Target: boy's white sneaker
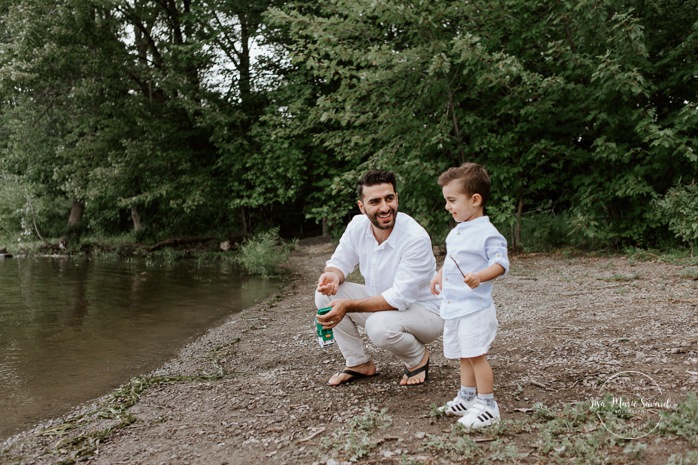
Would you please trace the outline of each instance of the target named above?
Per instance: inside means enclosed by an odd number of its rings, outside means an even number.
[[[462,416],[466,414],[470,408],[474,405],[476,401],[476,397],[469,401],[468,401],[457,395],[453,400],[449,401],[445,405],[438,408],[438,411],[447,415],[451,415]]]
[[[487,427],[499,422],[501,417],[497,403],[494,401],[494,407],[488,406],[485,402],[480,399],[477,399],[464,416],[458,420],[458,423],[465,427],[467,429],[477,429]]]

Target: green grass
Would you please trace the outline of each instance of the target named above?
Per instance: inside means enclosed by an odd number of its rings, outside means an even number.
[[[683,278],[688,279],[694,280],[698,280],[698,267],[691,267],[681,271],[679,275]]]
[[[695,393],[691,393],[671,410],[661,410],[661,420],[658,427],[645,436],[639,438],[641,431],[630,431],[628,435],[637,434],[638,439],[623,439],[602,425],[599,415],[603,414],[606,422],[616,418],[623,421],[632,415],[625,407],[612,404],[608,399],[595,408],[592,402],[569,403],[553,406],[537,403],[530,414],[518,420],[506,419],[482,431],[468,433],[453,422],[448,432],[427,435],[420,443],[410,443],[411,453],[404,452],[401,463],[409,464],[428,463],[432,465],[446,465],[461,463],[482,465],[535,463],[558,464],[618,464],[643,463],[650,455],[675,451],[668,459],[667,465],[680,465],[695,464],[698,457],[698,400]],[[340,452],[334,459],[371,462],[372,458],[380,462],[375,438],[365,433],[380,431],[371,418],[377,414],[375,409],[358,418],[353,426],[346,427],[332,433],[333,450]],[[436,404],[431,404],[431,422],[446,420]],[[433,458],[426,462],[419,462],[425,448]],[[369,425],[363,429],[358,429],[355,424]]]
[[[155,385],[170,384],[182,382],[204,382],[221,379],[222,374],[210,376],[139,376],[134,378],[114,391],[95,409],[83,414],[68,419],[56,425],[43,430],[38,435],[54,437],[58,439],[54,446],[54,450],[62,457],[57,463],[64,464],[72,464],[86,459],[94,455],[100,445],[118,431],[138,421],[130,412],[130,408],[137,404],[141,396],[146,390]],[[94,423],[103,427],[94,428]]]
[[[672,454],[669,459],[666,465],[693,465],[698,464],[698,451],[693,450],[682,453]]]
[[[568,403],[554,406],[537,403],[530,414],[515,420],[506,418],[486,430],[470,433],[453,423],[447,432],[426,435],[420,439],[403,437],[402,456],[394,458],[404,464],[450,465],[457,463],[488,465],[532,463],[559,464],[615,464],[622,465],[640,463],[657,454],[672,454],[665,458],[667,465],[692,465],[698,463],[698,397],[692,392],[670,410],[660,410],[661,420],[659,426],[645,437],[631,440],[618,437],[603,426],[591,402]],[[55,440],[55,449],[61,458],[53,463],[76,463],[92,457],[103,442],[138,419],[129,412],[146,390],[155,385],[185,382],[202,382],[216,380],[226,375],[221,366],[214,362],[222,356],[228,357],[238,340],[210,351],[205,357],[212,359],[218,370],[217,375],[194,377],[143,376],[135,378],[115,391],[94,410],[68,419],[39,433]],[[318,443],[323,457],[328,451],[335,462],[370,463],[383,463],[379,446],[384,443],[383,432],[392,426],[394,421],[387,409],[368,405]],[[600,402],[603,408],[623,418],[628,412],[609,402]],[[433,415],[431,421],[446,421],[440,415]],[[430,452],[431,459],[423,461],[424,451]]]
[[[380,430],[389,427],[392,423],[392,418],[388,415],[386,409],[378,410],[376,408],[367,406],[364,409],[362,414],[353,417],[349,420],[344,428],[334,432],[322,441],[322,446],[326,449],[334,451],[340,458],[354,462],[368,455],[378,444],[376,437],[376,433]]]
[[[690,392],[685,401],[678,403],[676,409],[669,411],[661,411],[661,421],[658,429],[664,434],[678,437],[685,440],[694,447],[698,447],[698,398],[695,392]]]
[[[280,265],[286,262],[295,244],[285,244],[279,236],[277,228],[266,232],[259,233],[247,240],[240,246],[237,257],[237,261],[246,269],[248,273],[266,278],[278,275],[280,271]]]

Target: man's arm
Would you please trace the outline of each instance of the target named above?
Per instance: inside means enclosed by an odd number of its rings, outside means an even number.
[[[392,287],[381,294],[388,303],[398,310],[404,310],[419,299],[430,294],[430,281],[434,277],[435,267],[435,262],[430,239],[426,236],[414,238],[405,244],[395,275]]]
[[[360,299],[341,299],[331,302],[334,304],[333,308],[337,306],[337,302],[341,302],[341,305],[347,309],[346,313],[351,312],[375,312],[380,311],[395,310],[395,308],[388,303],[382,295],[381,295]]]
[[[354,237],[360,227],[360,217],[356,216],[350,223],[340,239],[339,243],[332,256],[327,262],[325,267],[318,281],[317,290],[321,294],[330,296],[335,295],[339,287],[345,280],[347,275],[352,272],[359,262],[359,255],[354,244]]]
[[[332,310],[326,314],[317,316],[318,321],[324,328],[328,329],[333,327],[341,321],[347,313],[354,312],[376,312],[380,311],[397,310],[387,302],[383,296],[380,295],[361,299],[336,299],[331,301],[329,305],[332,307]]]
[[[443,284],[443,265],[434,276],[430,282],[430,290],[433,295],[439,295]]]

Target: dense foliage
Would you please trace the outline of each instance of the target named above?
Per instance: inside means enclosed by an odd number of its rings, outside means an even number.
[[[488,213],[515,247],[575,245],[598,247],[694,243],[697,225],[692,207],[696,201],[698,109],[698,0],[592,0],[547,2],[542,0],[421,1],[417,0],[248,1],[240,0],[2,0],[0,14],[0,236],[118,235],[129,231],[138,239],[180,234],[244,235],[277,226],[286,237],[325,231],[337,234],[355,209],[354,184],[361,171],[371,166],[393,169],[399,174],[401,208],[421,221],[439,243],[449,227],[436,177],[446,168],[470,160],[486,164],[494,183]]]

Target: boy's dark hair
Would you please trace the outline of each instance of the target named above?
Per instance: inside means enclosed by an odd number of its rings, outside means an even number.
[[[465,194],[471,196],[478,193],[482,198],[482,207],[486,207],[489,197],[491,184],[489,175],[484,167],[476,163],[471,162],[467,162],[458,167],[453,167],[442,173],[438,179],[438,184],[441,188],[453,181],[457,181]]]
[[[366,172],[359,180],[357,184],[357,194],[360,201],[363,197],[363,187],[366,186],[368,187],[376,185],[388,183],[392,185],[395,192],[397,192],[396,187],[397,183],[395,173],[391,171],[373,169]]]

